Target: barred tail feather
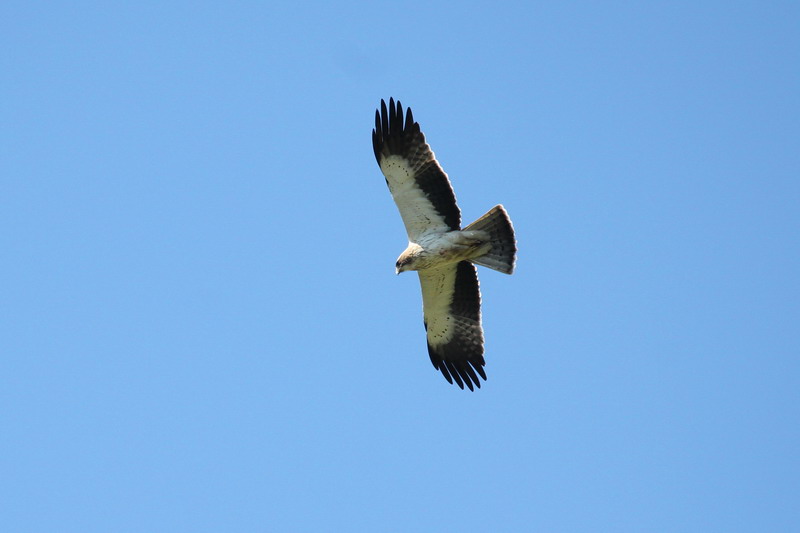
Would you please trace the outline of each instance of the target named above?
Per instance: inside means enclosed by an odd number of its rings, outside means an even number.
[[[515,265],[517,246],[513,226],[509,217],[502,205],[497,205],[463,230],[477,230],[486,232],[490,235],[491,248],[487,253],[477,258],[471,259],[471,262],[508,274],[512,273]]]

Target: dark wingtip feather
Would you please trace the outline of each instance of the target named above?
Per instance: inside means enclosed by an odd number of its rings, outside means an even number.
[[[402,134],[402,106],[399,101],[393,104],[392,100],[390,97],[389,122],[390,132],[393,138],[399,138]]]
[[[475,369],[484,381],[488,380],[487,379],[487,376],[483,367],[481,364],[477,364],[470,362],[471,366]]]
[[[388,114],[385,101],[382,98],[381,103],[381,122],[382,134],[384,138],[389,134],[389,112]]]
[[[452,362],[446,361],[444,362],[453,378],[456,382],[459,387],[463,390],[464,388],[464,384],[461,377],[459,373]]]
[[[442,374],[445,378],[450,384],[453,384],[453,379],[450,374],[444,363],[442,362],[437,368]]]
[[[462,373],[462,377],[466,385],[469,389],[470,391],[474,392],[474,388],[473,383],[469,377],[465,372],[463,375]]]
[[[477,387],[480,388],[480,382],[477,376],[469,363],[465,363],[463,366],[464,368],[463,370],[468,374],[471,381],[474,382]],[[473,390],[471,386],[470,385],[470,389]]]

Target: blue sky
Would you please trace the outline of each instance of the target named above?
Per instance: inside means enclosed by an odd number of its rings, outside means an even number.
[[[795,531],[800,529],[800,288],[800,9],[795,2],[309,3],[45,3],[8,1],[0,6],[0,354],[0,522],[14,532],[269,531]],[[510,277],[481,268],[488,382],[474,394],[450,385],[432,368],[426,352],[418,281],[412,273],[394,276],[394,260],[406,245],[404,228],[372,155],[370,136],[375,107],[391,95],[410,106],[455,188],[465,222],[503,202],[514,221],[520,248],[517,271]]]

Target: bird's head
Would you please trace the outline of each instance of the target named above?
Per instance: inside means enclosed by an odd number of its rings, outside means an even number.
[[[416,270],[416,266],[415,263],[416,259],[422,255],[422,248],[417,244],[411,243],[398,258],[396,264],[396,274],[400,274],[402,272],[412,270]]]
[[[396,265],[396,274],[398,275],[402,272],[408,270],[411,262],[411,257],[404,258],[402,257],[397,260]]]

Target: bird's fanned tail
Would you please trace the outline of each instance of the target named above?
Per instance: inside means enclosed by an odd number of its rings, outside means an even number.
[[[491,248],[487,253],[477,258],[471,259],[472,262],[507,274],[512,274],[515,266],[517,248],[514,230],[510,218],[502,205],[497,205],[463,230],[475,230],[487,232],[490,238]]]

